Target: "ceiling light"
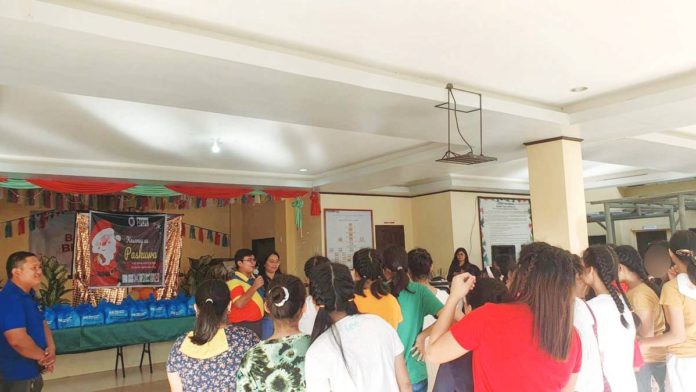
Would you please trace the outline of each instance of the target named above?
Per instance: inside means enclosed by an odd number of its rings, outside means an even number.
[[[582,86],[577,86],[579,87],[575,87],[569,90],[572,92],[575,93],[585,92],[584,91],[588,90],[588,87]]]
[[[447,92],[447,101],[437,105],[434,107],[447,110],[448,119],[447,124],[448,139],[447,150],[443,156],[437,162],[461,164],[470,165],[483,163],[497,160],[497,158],[484,155],[482,149],[483,129],[482,106],[482,94],[455,88],[450,82],[446,86]],[[457,114],[458,112],[466,114],[478,112],[479,121],[479,150],[477,155],[473,147],[466,139],[463,135],[460,129]],[[462,140],[468,148],[468,152],[461,154],[456,153],[451,150],[451,119],[453,116],[457,132]],[[478,107],[459,109],[453,91],[455,90],[478,97]]]
[[[305,168],[302,168],[298,170],[301,172],[306,172],[309,170]]]
[[[218,140],[219,139],[214,139],[213,144],[211,148],[211,151],[216,154],[220,152],[221,150]]]

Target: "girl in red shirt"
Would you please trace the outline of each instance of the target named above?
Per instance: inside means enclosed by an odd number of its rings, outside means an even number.
[[[521,251],[517,270],[512,279],[510,292],[516,300],[506,304],[487,304],[475,310],[452,326],[457,303],[464,298],[475,282],[475,278],[467,273],[456,276],[453,280],[450,295],[431,333],[431,342],[426,351],[426,360],[437,363],[448,362],[473,350],[474,389],[478,392],[489,391],[545,392],[572,391],[581,365],[581,345],[578,335],[573,327],[573,312],[575,277],[572,257],[569,252],[545,243],[538,242],[524,246]]]

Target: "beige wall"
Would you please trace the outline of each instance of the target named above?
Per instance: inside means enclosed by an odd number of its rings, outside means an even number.
[[[357,209],[372,210],[373,225],[382,225],[387,224],[404,225],[405,244],[407,249],[413,248],[414,241],[412,211],[411,212],[412,199],[400,197],[372,196],[321,194],[321,201],[322,210],[327,209]],[[321,237],[322,235],[321,247],[323,253],[324,251],[324,242],[323,238],[324,234],[322,229]],[[322,214],[322,228],[323,226],[323,212]]]
[[[439,276],[442,269],[445,275],[455,247],[454,240],[452,193],[450,192],[436,194],[418,197],[412,199],[414,232],[414,247],[422,247],[429,251],[433,259],[433,272]],[[460,231],[458,227],[456,232]]]

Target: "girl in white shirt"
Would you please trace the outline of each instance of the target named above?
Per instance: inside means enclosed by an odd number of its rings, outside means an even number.
[[[303,334],[311,335],[317,313],[317,309],[311,295],[311,284],[310,275],[313,268],[318,265],[331,262],[330,260],[323,256],[312,256],[305,262],[304,269],[306,279],[306,283],[310,288],[310,295],[307,296],[305,302],[305,310],[299,322],[299,329]]]
[[[584,253],[582,258],[585,270],[582,276],[583,281],[594,290],[596,297],[587,302],[592,315],[596,321],[596,327],[598,343],[604,376],[612,391],[637,392],[637,385],[633,365],[636,333],[636,329],[632,311],[623,291],[618,283],[618,257],[612,249],[605,245],[595,245],[588,248]],[[617,286],[612,285],[615,281]]]
[[[378,316],[367,314],[358,314],[354,301],[354,286],[350,270],[346,266],[336,263],[325,263],[315,267],[311,272],[311,293],[318,310],[311,339],[312,342],[305,358],[305,372],[307,392],[347,391],[380,391],[412,391],[403,353],[403,346],[395,330],[388,323]]]
[[[584,283],[583,278],[585,272],[585,268],[580,257],[573,255],[574,266],[576,271],[576,295],[574,307],[574,311],[573,324],[577,331],[581,341],[582,347],[582,366],[577,378],[574,390],[577,392],[604,392],[603,371],[597,337],[595,320],[590,309],[588,304],[584,300],[588,290],[588,286]]]

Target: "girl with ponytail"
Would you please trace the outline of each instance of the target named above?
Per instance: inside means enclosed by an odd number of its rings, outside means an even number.
[[[436,316],[441,312],[443,305],[429,289],[421,284],[411,281],[408,274],[409,261],[416,263],[419,259],[429,257],[428,251],[420,248],[412,250],[407,254],[403,248],[397,247],[388,247],[384,253],[385,268],[392,276],[392,292],[397,298],[402,312],[403,320],[397,328],[397,332],[406,351],[405,360],[411,382],[414,392],[426,391],[428,386],[428,375],[426,365],[422,357],[425,351],[425,342],[430,333],[431,328],[423,329],[425,315]]]
[[[650,279],[645,269],[643,261],[636,249],[628,245],[622,245],[615,248],[619,263],[619,281],[625,283],[629,288],[626,294],[629,303],[640,320],[640,324],[637,328],[638,337],[644,338],[662,335],[665,331],[665,317],[659,302],[658,290]],[[660,391],[664,391],[666,371],[665,365],[666,353],[664,348],[656,347],[643,351],[643,356],[646,363],[636,375],[639,392],[652,392],[652,377],[656,381]]]
[[[678,273],[677,277],[664,284],[661,291],[660,302],[663,306],[666,321],[670,327],[669,331],[659,336],[644,338],[640,340],[641,348],[645,350],[653,347],[667,347],[667,358],[666,362],[667,376],[673,392],[693,391],[696,386],[696,242],[696,233],[686,230],[681,230],[674,233],[669,242],[669,254],[676,267]]]
[[[310,337],[300,332],[299,327],[299,321],[304,309],[306,293],[304,285],[300,279],[291,275],[277,275],[270,284],[265,299],[264,306],[266,311],[273,323],[274,331],[270,338],[261,342],[245,354],[237,373],[237,391],[246,392],[266,391],[271,392],[302,392],[306,390],[304,366],[305,355],[310,343]]]
[[[323,256],[312,256],[304,263],[305,282],[305,286],[308,286],[310,294],[306,297],[305,304],[305,308],[299,322],[299,328],[301,332],[308,335],[312,334],[313,329],[318,309],[316,308],[311,294],[312,290],[312,286],[310,278],[311,272],[317,266],[326,263],[330,263],[329,259]]]
[[[167,363],[167,374],[172,391],[225,390],[233,391],[236,387],[235,376],[243,354],[253,347],[259,341],[257,335],[247,328],[234,325],[227,325],[227,316],[230,310],[230,294],[226,283],[221,280],[207,280],[197,287],[195,297],[196,320],[193,331],[177,339],[172,348]]]
[[[611,247],[604,245],[594,245],[585,250],[582,259],[584,268],[582,279],[594,292],[597,296],[586,302],[596,322],[596,332],[604,376],[612,391],[619,391],[634,392],[638,390],[633,366],[635,350],[636,327],[631,307],[618,281],[618,256]]]
[[[402,320],[402,315],[400,306],[396,298],[390,294],[383,271],[383,265],[381,257],[374,248],[364,248],[354,253],[353,258],[353,262],[355,277],[355,304],[361,313],[374,314],[381,317],[395,329]]]
[[[410,391],[411,387],[404,362],[403,347],[394,329],[380,317],[369,314],[359,314],[354,302],[354,283],[350,271],[346,266],[336,263],[324,263],[314,267],[310,274],[311,284],[310,289],[313,300],[318,309],[310,345],[305,358],[306,387],[308,392],[345,391]]]

